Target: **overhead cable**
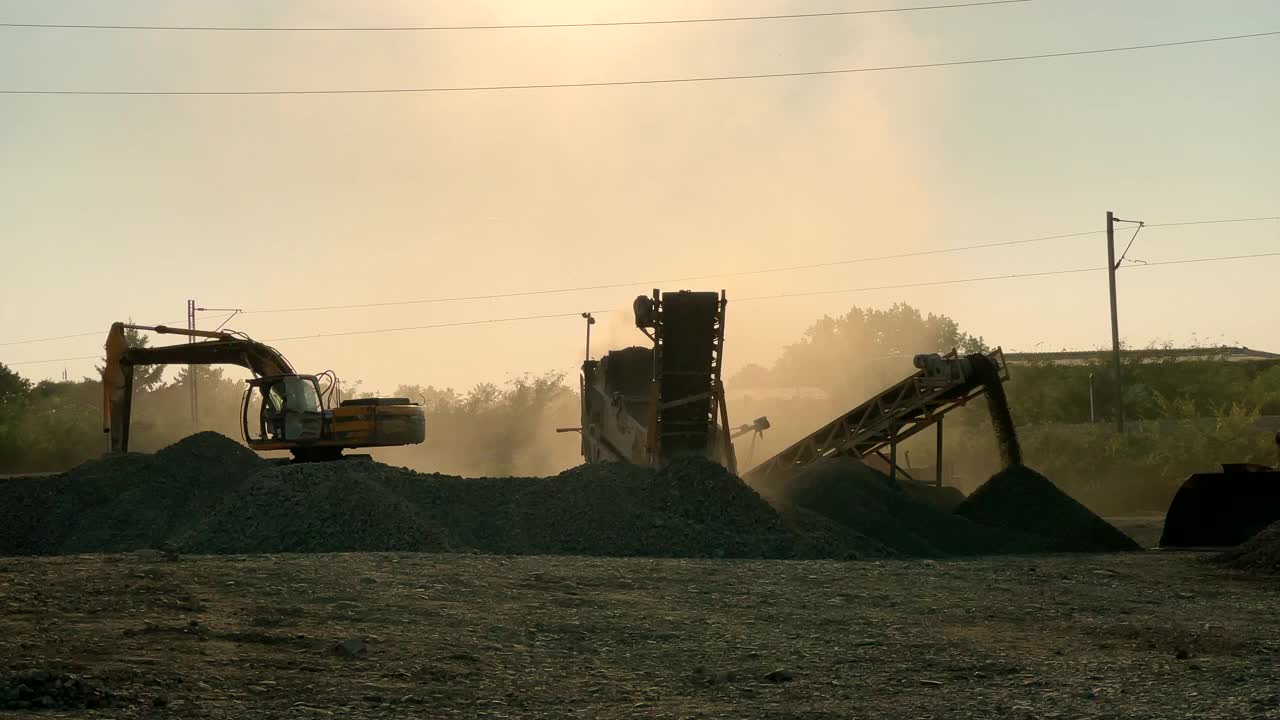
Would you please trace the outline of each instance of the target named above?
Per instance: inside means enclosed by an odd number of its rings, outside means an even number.
[[[1279,30],[1253,33],[1146,44],[962,60],[789,72],[576,82],[457,86],[425,86],[417,87],[237,90],[106,90],[0,89],[0,95],[127,96],[251,96],[416,94],[532,90],[680,84],[828,76],[980,65],[1128,52],[1271,37],[1280,35]]]
[[[459,31],[576,28],[716,23],[801,19],[932,11],[1027,3],[1033,0],[984,0],[982,1],[870,9],[801,13],[619,21],[472,25],[341,26],[230,26],[58,23],[0,23],[0,27],[34,29],[77,29],[100,30],[249,32],[375,32],[398,31]]]

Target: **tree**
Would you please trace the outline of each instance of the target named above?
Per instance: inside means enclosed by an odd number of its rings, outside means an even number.
[[[4,412],[8,413],[8,409],[21,402],[29,395],[32,386],[30,382],[0,362],[0,408],[5,408]]]
[[[21,425],[28,398],[32,387],[30,382],[0,363],[0,458],[5,463],[18,463],[25,452],[21,436]]]
[[[898,303],[885,310],[853,307],[846,315],[835,317],[825,316],[809,327],[799,341],[785,347],[779,359],[767,370],[756,365],[730,379],[730,384],[818,387],[839,404],[858,401],[913,371],[912,360],[915,354],[956,350],[962,354],[987,350],[982,338],[963,333],[954,320],[944,315],[922,314],[920,310],[903,303]]]

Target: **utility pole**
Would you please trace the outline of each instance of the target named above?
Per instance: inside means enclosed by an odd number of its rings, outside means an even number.
[[[1095,392],[1094,381],[1095,375],[1091,372],[1088,377],[1089,397],[1090,423],[1096,422],[1095,403]]]
[[[1124,433],[1124,416],[1122,370],[1117,304],[1116,272],[1124,261],[1138,234],[1145,224],[1143,221],[1124,220],[1115,217],[1113,212],[1108,211],[1106,215],[1107,227],[1106,226],[1108,262],[1108,275],[1109,279],[1113,361],[1116,385],[1116,416],[1117,432]],[[1118,222],[1138,225],[1124,251],[1117,260],[1115,256],[1115,226]]]
[[[196,374],[196,366],[188,365],[188,371],[187,382],[189,389],[191,420],[192,434],[198,431],[198,388]],[[196,302],[190,298],[187,302],[187,330],[196,330]],[[194,343],[197,339],[193,335],[188,337],[189,344]]]
[[[1107,211],[1106,216],[1106,227],[1111,327],[1113,356],[1115,380],[1115,396],[1117,432],[1124,433],[1124,417],[1121,355],[1118,322],[1116,278],[1117,263],[1115,257],[1115,238],[1114,229],[1115,217],[1112,211]]]
[[[586,320],[586,347],[585,360],[590,362],[590,348],[591,326],[595,324],[595,320],[592,314],[588,312],[585,312],[580,315]]]

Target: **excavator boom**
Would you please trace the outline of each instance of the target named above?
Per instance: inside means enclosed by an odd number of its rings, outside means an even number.
[[[105,345],[106,361],[103,371],[103,412],[104,433],[110,433],[110,447],[112,451],[127,452],[128,446],[134,367],[141,365],[182,364],[230,364],[249,368],[257,377],[296,374],[287,360],[274,348],[234,334],[154,326],[131,325],[118,322],[112,325]],[[173,334],[206,339],[198,342],[156,347],[127,347],[125,329],[147,330],[161,334]]]

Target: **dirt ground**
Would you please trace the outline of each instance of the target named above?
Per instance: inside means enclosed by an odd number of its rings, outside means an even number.
[[[1148,552],[1103,556],[1052,556],[946,561],[842,562],[675,560],[374,554],[189,557],[167,560],[149,555],[0,558],[0,661],[3,671],[47,670],[77,673],[121,698],[112,710],[9,713],[44,717],[521,718],[1280,718],[1280,582],[1229,574],[1191,554]]]
[[[1106,517],[1105,520],[1128,535],[1136,541],[1140,547],[1149,549],[1157,547],[1163,529],[1164,519],[1163,515],[1135,515],[1131,516],[1114,516]]]

